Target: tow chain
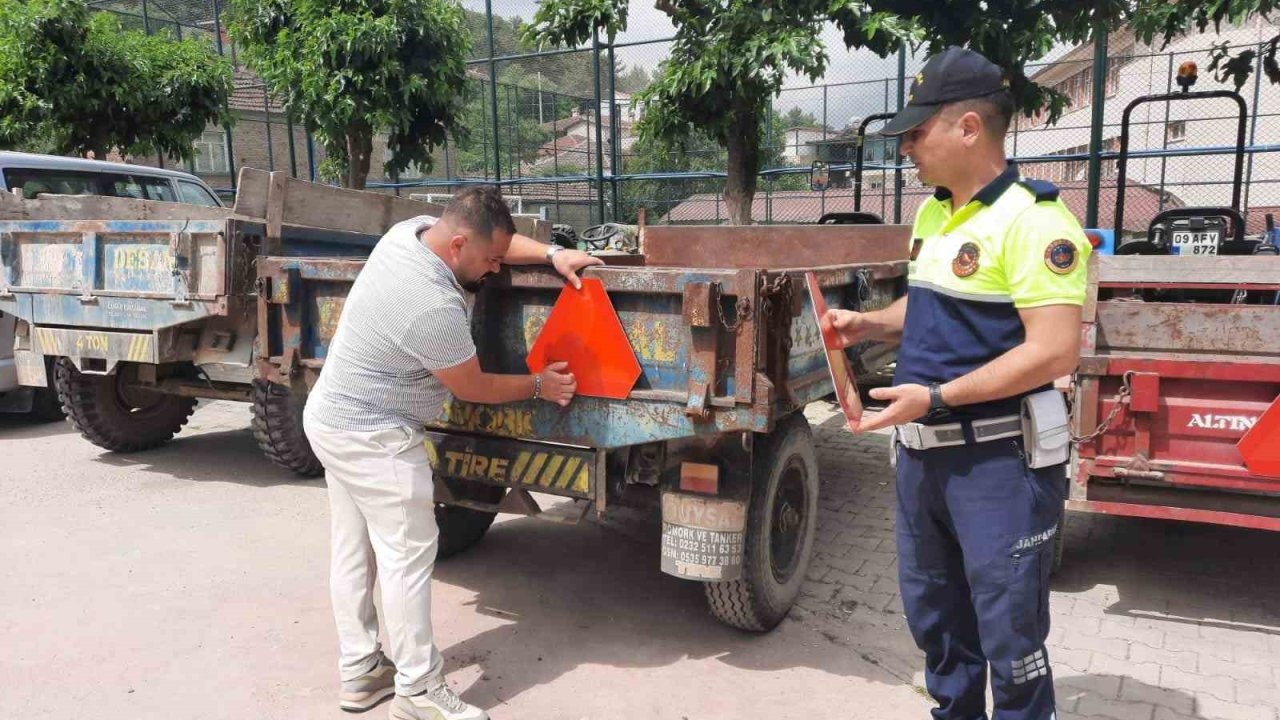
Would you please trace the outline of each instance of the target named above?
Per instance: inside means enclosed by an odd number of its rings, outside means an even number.
[[[1113,400],[1113,407],[1105,420],[1101,423],[1090,434],[1080,437],[1072,436],[1072,442],[1078,445],[1092,441],[1106,432],[1130,396],[1131,392],[1131,378],[1134,371],[1129,371],[1124,374],[1121,387]]]
[[[743,322],[750,318],[751,312],[750,302],[748,298],[740,297],[735,304],[735,322],[731,323],[726,319],[722,303],[718,302],[715,303],[720,322],[727,331],[732,334],[736,334]]]
[[[792,284],[790,276],[784,273],[777,276],[771,284],[762,288],[762,312],[767,316],[772,314],[776,302],[781,299],[784,305],[789,305]],[[735,321],[731,323],[727,320],[721,303],[716,303],[717,312],[722,325],[730,333],[737,333],[743,322],[750,319],[752,312],[750,300],[745,297],[740,297],[735,304]]]

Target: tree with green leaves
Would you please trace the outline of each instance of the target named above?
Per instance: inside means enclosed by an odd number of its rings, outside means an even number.
[[[499,177],[509,178],[520,174],[522,167],[534,161],[544,143],[552,138],[552,133],[539,123],[536,82],[518,67],[507,67],[499,77],[497,92],[499,110],[497,132],[500,160]],[[466,102],[457,124],[471,131],[454,138],[455,167],[460,175],[482,177],[493,174],[493,152],[491,143],[495,134],[492,124],[487,83],[472,81],[469,85]],[[556,110],[549,101],[545,110],[549,122]],[[558,108],[567,113],[567,107]]]
[[[748,223],[761,162],[757,131],[769,99],[777,94],[790,73],[815,80],[826,71],[828,56],[819,34],[826,23],[835,23],[847,48],[867,48],[884,57],[906,46],[932,54],[954,44],[976,49],[1006,70],[1019,108],[1028,115],[1045,108],[1052,123],[1069,103],[1063,94],[1032,82],[1025,76],[1025,65],[1044,56],[1058,43],[1079,43],[1131,22],[1143,41],[1169,40],[1192,27],[1200,30],[1275,10],[1280,0],[985,0],[771,0],[765,4],[751,0],[657,0],[656,6],[670,16],[677,30],[669,58],[659,69],[653,83],[637,97],[646,104],[646,114],[638,129],[642,136],[679,141],[701,130],[727,149],[727,178],[724,192],[731,223]],[[527,34],[529,41],[563,46],[584,44],[601,32],[611,42],[627,25],[628,0],[543,0]],[[1280,39],[1275,37],[1259,49],[1233,54],[1222,48],[1211,70],[1242,83],[1259,51],[1263,53],[1264,66],[1274,82],[1280,79],[1275,53]]]
[[[623,161],[623,172],[630,174],[723,171],[727,163],[727,149],[704,132],[696,131],[675,143],[661,138],[641,137]],[[635,222],[640,208],[646,206],[661,213],[693,195],[707,191],[705,180],[633,180],[624,184],[617,216],[625,222]],[[771,122],[760,124],[761,168],[778,168],[786,165],[784,154],[786,142],[787,117],[774,111]],[[809,187],[808,175],[777,175],[768,181],[772,190],[799,190]],[[658,216],[650,215],[651,220],[656,221]]]
[[[807,128],[812,127],[820,127],[820,122],[813,114],[798,107],[792,107],[779,120],[785,128],[803,127]]]
[[[365,188],[376,136],[386,133],[388,153],[385,171],[392,175],[413,166],[429,170],[433,152],[449,135],[460,136],[466,131],[456,123],[463,108],[469,40],[462,8],[452,0],[230,0],[228,28],[244,59],[292,115],[302,119],[327,152],[321,175],[340,179],[345,187]]]
[[[650,84],[636,97],[647,109],[637,128],[639,136],[680,144],[696,132],[704,133],[726,149],[727,175],[724,193],[729,221],[738,225],[751,223],[751,207],[762,162],[760,136],[766,109],[789,74],[801,75],[815,83],[826,69],[827,55],[819,34],[830,7],[845,8],[845,0],[774,0],[768,3],[734,0],[724,3],[709,3],[702,0],[659,0],[658,7],[670,15],[677,31],[668,57]],[[627,0],[543,0],[527,35],[531,41],[556,45],[577,45],[591,40],[595,32],[603,32],[610,42],[627,26]],[[897,49],[908,24],[886,14],[876,13],[871,16],[880,29],[846,21],[858,42],[884,53]]]
[[[123,30],[117,17],[110,13],[90,11],[83,0],[0,0],[0,146],[59,154],[89,155],[102,159],[113,149],[127,156],[160,154],[185,160],[194,156],[193,141],[212,123],[227,122],[226,105],[232,89],[231,66],[199,40],[176,41],[167,32],[149,36],[141,32]]]

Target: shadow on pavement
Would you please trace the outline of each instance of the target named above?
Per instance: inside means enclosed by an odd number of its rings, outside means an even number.
[[[1116,595],[1105,599],[1104,612],[1108,614],[1280,635],[1280,607],[1274,599],[1280,595],[1280,574],[1258,571],[1275,563],[1276,535],[1268,531],[1173,521],[1068,513],[1064,566],[1054,580],[1054,590],[1070,593],[1085,593],[1098,586],[1114,586]]]
[[[895,686],[903,681],[791,617],[769,634],[746,633],[722,625],[708,613],[700,584],[667,576],[659,571],[659,530],[656,514],[621,509],[624,518],[617,524],[586,521],[576,526],[562,526],[535,519],[522,519],[496,524],[482,543],[468,552],[436,566],[438,579],[476,592],[475,611],[504,620],[508,623],[443,649],[448,672],[472,665],[481,666],[485,680],[468,691],[468,700],[492,707],[529,689],[549,683],[584,664],[598,664],[631,669],[665,667],[687,659],[713,658],[738,668],[761,671],[808,667],[839,677],[858,677]],[[574,514],[571,505],[549,511]]]
[[[57,436],[69,433],[74,433],[75,429],[65,420],[57,421],[47,421],[38,419],[26,413],[0,413],[0,441],[9,440],[26,440]]]
[[[1150,717],[1152,706],[1176,712],[1176,717],[1188,720],[1201,720],[1207,717],[1201,714],[1194,696],[1185,692],[1153,686],[1131,677],[1099,674],[1064,676],[1058,673],[1055,677],[1055,695],[1061,720],[1073,720],[1080,718]],[[1156,717],[1172,717],[1157,712]]]
[[[188,434],[182,433],[161,447],[136,453],[113,453],[105,451],[95,458],[96,462],[117,467],[136,468],[167,475],[177,479],[200,482],[223,482],[256,487],[266,487],[284,484],[313,485],[321,489],[324,484],[323,478],[303,478],[273,464],[259,449],[250,429],[240,429]]]

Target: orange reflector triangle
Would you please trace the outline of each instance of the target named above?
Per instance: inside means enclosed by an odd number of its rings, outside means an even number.
[[[1236,444],[1248,470],[1255,475],[1270,477],[1280,477],[1280,398],[1276,399],[1262,415],[1251,429]]]
[[[566,284],[525,360],[531,372],[538,373],[554,362],[567,362],[569,371],[576,377],[578,395],[616,399],[627,398],[642,372],[640,365],[601,281],[597,279],[583,279],[581,291]]]

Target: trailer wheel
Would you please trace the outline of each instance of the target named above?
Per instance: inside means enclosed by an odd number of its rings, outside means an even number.
[[[293,392],[286,386],[258,381],[254,381],[252,430],[260,450],[275,464],[302,477],[317,477],[323,473],[323,466],[315,455],[305,434],[303,424],[303,413],[305,406],[305,395]]]
[[[781,622],[797,598],[809,564],[817,518],[819,478],[812,433],[803,414],[796,413],[781,422],[756,448],[753,484],[744,540],[744,561],[741,578],[732,581],[705,583],[705,593],[711,611],[721,622],[740,629],[761,632],[770,630]]]
[[[481,540],[493,522],[497,513],[481,511],[459,506],[435,503],[435,515],[439,531],[438,548],[438,559],[442,560],[467,550]],[[495,505],[501,501],[507,488],[462,480],[448,479],[446,481],[455,497],[480,503]]]
[[[102,448],[116,452],[133,452],[154,448],[172,439],[187,422],[195,408],[196,399],[148,391],[127,385],[120,371],[105,376],[82,374],[68,358],[59,358],[55,372],[55,383],[62,407],[71,423],[86,439]]]

